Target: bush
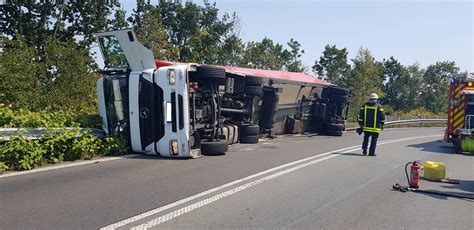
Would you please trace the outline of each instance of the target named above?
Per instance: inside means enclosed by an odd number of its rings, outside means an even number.
[[[43,156],[45,155],[46,151],[41,144],[39,140],[28,140],[21,136],[19,137],[14,137],[0,147],[0,162],[1,162],[11,169],[22,170],[29,170],[33,168],[38,165],[45,164]]]
[[[48,111],[33,112],[23,109],[13,110],[9,107],[0,107],[0,127],[9,128],[22,128],[53,127],[79,127],[100,128],[100,117],[96,114],[90,114],[82,112],[63,111],[47,112]]]
[[[49,163],[57,163],[61,162],[66,158],[67,161],[70,157],[69,156],[71,151],[71,147],[72,141],[78,131],[72,131],[63,129],[65,130],[58,130],[47,132],[45,136],[41,139],[43,140],[43,145],[46,150],[45,157]]]
[[[395,115],[402,116],[413,116],[430,117],[440,116],[442,117],[447,115],[445,114],[436,114],[427,110],[424,108],[418,108],[407,112],[396,112]]]
[[[91,135],[87,132],[81,132],[77,129],[72,131],[55,129],[47,132],[44,136],[37,140],[28,140],[21,135],[18,137],[13,137],[7,142],[0,143],[0,172],[7,169],[20,170],[27,170],[49,163],[59,163],[63,161],[72,161],[82,159],[92,159],[97,156],[111,155],[115,155],[127,153],[127,146],[121,138],[117,137],[108,137],[101,139]]]
[[[40,127],[51,128],[39,140],[28,140],[21,135],[18,137],[13,137],[7,142],[0,143],[0,173],[7,169],[20,170],[28,170],[38,166],[50,163],[52,164],[59,163],[65,160],[70,161],[81,159],[92,159],[97,156],[122,154],[128,151],[126,143],[120,137],[110,136],[103,139],[98,138],[85,131],[80,131],[78,127],[83,127],[96,128],[100,127],[100,119],[98,115],[81,112],[62,111],[50,112],[43,111],[39,112],[32,112],[24,109],[12,110],[10,106],[6,107],[4,106],[0,108],[0,126],[6,128],[35,128]],[[63,127],[77,127],[73,130],[67,130]]]

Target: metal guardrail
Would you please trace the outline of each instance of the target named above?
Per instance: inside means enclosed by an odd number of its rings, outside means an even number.
[[[434,123],[447,122],[447,119],[412,119],[410,120],[401,120],[386,122],[384,125],[384,127],[389,127],[395,125],[407,124],[418,123],[422,123],[420,124],[427,123]],[[346,131],[353,131],[357,129],[359,127],[355,127],[351,128],[346,128]]]
[[[55,131],[60,132],[65,130],[70,131],[76,130],[76,128],[68,127],[63,128],[0,128],[0,140],[8,141],[12,137],[17,137],[21,135],[27,139],[38,139],[48,132],[53,132]],[[446,122],[446,119],[414,119],[410,120],[401,120],[386,122],[383,127],[389,127],[395,125],[417,123],[433,123]],[[101,129],[79,128],[79,132],[89,131],[89,133],[100,138],[106,137],[106,133]],[[352,127],[350,128],[346,128],[346,131],[354,131],[359,127]]]
[[[78,129],[76,128],[66,127],[64,128],[0,128],[0,140],[8,141],[12,137],[17,137],[21,135],[27,139],[39,139],[45,134],[49,132],[73,131]],[[79,128],[78,131],[83,132],[87,131],[91,134],[100,138],[106,137],[106,133],[101,129]]]

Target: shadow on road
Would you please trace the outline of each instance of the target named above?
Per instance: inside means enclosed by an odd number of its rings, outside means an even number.
[[[424,189],[420,188],[420,189],[411,190],[411,192],[421,195],[423,195],[437,199],[442,200],[448,200],[448,198],[455,199],[459,199],[471,202],[474,202],[474,192],[467,192],[451,191],[454,190],[465,190],[460,188],[460,185],[455,185],[453,186],[440,186],[443,188],[449,188],[447,189],[440,190],[432,189]],[[391,189],[391,191],[395,191],[399,192],[399,191],[395,189]],[[474,183],[474,182],[470,181],[467,182],[472,183]],[[465,184],[464,186],[470,186]],[[466,182],[465,180],[464,183]]]
[[[453,154],[454,154],[454,151],[452,145],[448,143],[439,141],[431,141],[429,142],[421,143],[410,145],[407,146],[419,149],[421,151],[429,152],[434,153]]]
[[[167,158],[160,156],[154,156],[142,154],[136,154],[138,155],[128,158],[132,160],[134,159],[137,160],[158,160],[171,161],[175,161],[188,160],[193,158]]]
[[[361,153],[333,153],[333,155],[349,156],[354,156],[363,157],[367,157],[365,156]]]
[[[471,193],[474,197],[474,181],[462,180],[461,179],[459,184],[451,184],[443,185],[440,187],[447,189],[457,189],[463,191],[465,191]]]
[[[415,192],[416,194],[428,196],[437,199],[444,200],[448,200],[448,198],[455,199],[459,199],[471,202],[474,202],[474,194],[472,193],[457,192],[443,191],[435,190],[431,189],[425,190],[426,189],[421,189]],[[456,197],[448,196],[450,195],[457,196],[459,196],[460,197]],[[443,193],[448,194],[450,194],[449,195],[443,195]],[[441,194],[436,194],[436,193],[440,193]],[[467,198],[462,198],[462,197],[466,197]]]

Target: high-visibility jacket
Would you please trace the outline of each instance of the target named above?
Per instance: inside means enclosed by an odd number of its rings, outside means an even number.
[[[361,107],[358,118],[359,124],[363,127],[363,131],[365,132],[369,132],[380,133],[382,127],[385,121],[385,116],[384,111],[380,104],[367,102]]]

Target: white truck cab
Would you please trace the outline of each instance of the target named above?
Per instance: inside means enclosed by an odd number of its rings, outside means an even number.
[[[152,52],[138,42],[133,31],[129,29],[96,34],[105,65],[101,78],[97,82],[97,89],[99,105],[99,112],[105,132],[111,135],[121,135],[128,139],[132,151],[148,154],[157,154],[170,157],[200,157],[200,152],[199,148],[191,150],[190,145],[188,79],[188,71],[195,71],[196,67],[190,64],[176,65],[157,69]]]

